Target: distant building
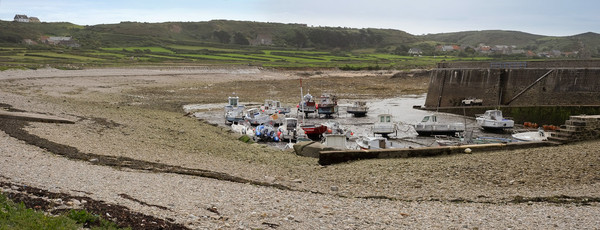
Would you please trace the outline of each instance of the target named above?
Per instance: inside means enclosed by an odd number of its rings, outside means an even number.
[[[56,37],[42,36],[40,39],[41,42],[45,44],[54,45],[62,45],[72,47],[80,47],[80,45],[71,37]]]
[[[492,51],[491,47],[483,44],[480,44],[476,49],[478,52],[486,54],[491,53]]]
[[[422,54],[422,50],[419,48],[410,48],[408,52],[411,55],[420,55]]]
[[[450,45],[445,45],[441,47],[441,51],[447,52],[452,51],[454,51],[454,46]]]
[[[27,15],[21,15],[17,14],[16,16],[15,14],[14,21],[17,22],[29,22],[30,20]]]
[[[40,23],[41,22],[39,18],[35,17],[29,17],[29,22],[34,23]]]
[[[440,45],[436,47],[436,51],[448,52],[455,51],[455,50],[458,51],[460,50],[460,46],[456,45]]]
[[[15,14],[14,21],[17,22],[22,22],[29,23],[27,22],[35,23],[39,23],[41,22],[39,18],[35,17],[28,17],[27,15],[23,15],[17,14],[16,16]]]
[[[273,45],[272,36],[268,34],[258,34],[255,39],[250,40],[250,45],[256,46],[261,45]]]
[[[512,54],[525,54],[526,52],[525,50],[521,49],[513,49],[512,52]]]
[[[23,39],[23,43],[29,45],[37,45],[38,43],[30,39]]]

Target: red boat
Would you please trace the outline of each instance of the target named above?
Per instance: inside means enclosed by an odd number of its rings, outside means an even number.
[[[327,131],[327,126],[320,124],[316,125],[305,125],[301,126],[307,136],[311,139],[320,139],[321,135]]]

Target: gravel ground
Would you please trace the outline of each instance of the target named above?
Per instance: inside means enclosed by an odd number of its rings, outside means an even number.
[[[598,203],[600,199],[600,141],[592,141],[556,147],[409,159],[368,160],[323,167],[318,165],[315,159],[299,157],[290,152],[277,150],[260,145],[240,143],[225,129],[187,117],[175,109],[191,101],[189,90],[177,91],[186,87],[198,89],[194,97],[207,103],[218,103],[210,91],[203,92],[202,87],[233,90],[240,81],[250,84],[297,79],[299,72],[266,71],[258,69],[198,68],[179,69],[116,69],[65,71],[47,69],[34,71],[5,71],[0,73],[0,102],[21,110],[43,113],[78,120],[77,124],[28,123],[22,130],[39,139],[77,150],[78,156],[109,156],[129,162],[117,165],[102,164],[102,160],[59,155],[59,149],[43,147],[7,132],[0,132],[0,181],[75,195],[124,206],[134,211],[182,224],[192,229],[240,228],[317,229],[396,229],[400,228],[485,229],[509,228],[524,229],[597,229],[600,224]],[[411,81],[411,79],[390,79],[387,72],[325,72],[311,73],[312,81],[335,79],[370,82],[374,78],[364,79],[366,75],[379,77],[380,81]],[[220,175],[216,177],[182,173],[174,169],[202,170]],[[156,171],[157,165],[172,166],[173,170]],[[14,188],[4,186],[2,190],[10,193]]]

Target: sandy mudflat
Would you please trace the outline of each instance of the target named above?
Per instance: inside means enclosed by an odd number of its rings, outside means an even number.
[[[425,228],[444,229],[597,229],[600,223],[600,140],[553,147],[497,152],[474,153],[429,158],[366,160],[324,167],[317,164],[317,159],[300,157],[288,151],[283,151],[261,145],[241,143],[223,127],[205,123],[184,115],[182,104],[221,103],[232,91],[255,102],[265,97],[281,97],[283,102],[292,103],[297,96],[297,79],[303,77],[313,93],[327,86],[347,97],[362,98],[386,98],[389,91],[396,94],[426,91],[428,79],[390,78],[395,72],[279,71],[255,68],[211,67],[183,68],[125,68],[64,71],[52,69],[0,72],[0,106],[28,112],[39,113],[76,120],[76,124],[59,124],[2,120],[0,136],[0,182],[5,182],[2,192],[17,192],[21,186],[29,186],[52,192],[58,192],[124,206],[135,212],[149,215],[193,229],[253,229],[421,229]]]

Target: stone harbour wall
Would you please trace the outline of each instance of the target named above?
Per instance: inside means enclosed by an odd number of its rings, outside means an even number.
[[[463,99],[470,98],[483,99],[483,106],[529,106],[552,105],[600,105],[600,61],[585,61],[573,62],[563,61],[532,64],[528,63],[526,68],[490,68],[490,63],[464,64],[444,63],[450,66],[487,66],[487,68],[451,68],[447,67],[434,69],[431,74],[430,81],[425,107],[430,108],[460,106]]]

